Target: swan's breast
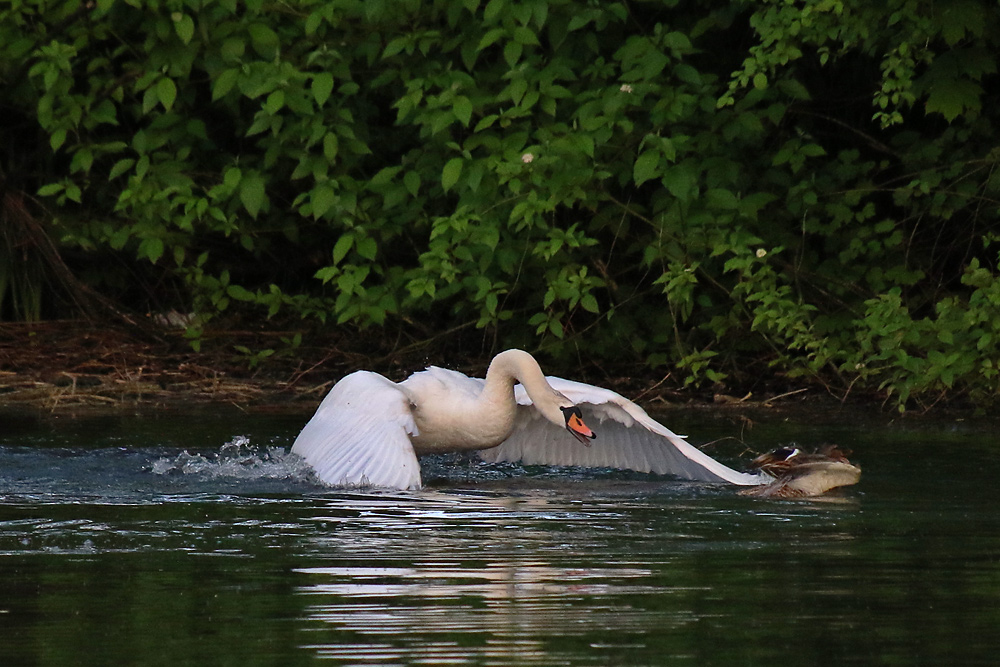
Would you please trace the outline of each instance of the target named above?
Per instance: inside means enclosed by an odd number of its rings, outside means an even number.
[[[513,419],[504,415],[483,410],[476,404],[458,397],[452,397],[458,399],[445,402],[426,402],[415,404],[413,414],[420,434],[412,439],[414,450],[419,454],[481,450],[498,445],[508,437],[513,429]]]
[[[419,454],[480,450],[500,444],[513,431],[515,406],[512,399],[509,405],[499,405],[482,400],[483,381],[456,372],[433,368],[415,374],[399,385],[409,398],[419,435],[412,438],[413,448]]]

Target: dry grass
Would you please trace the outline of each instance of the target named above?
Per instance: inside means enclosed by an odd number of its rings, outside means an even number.
[[[306,363],[298,358],[269,365],[267,369],[252,370],[228,345],[208,346],[208,352],[195,353],[181,336],[172,332],[152,337],[118,329],[96,328],[76,320],[38,323],[0,323],[0,407],[27,406],[55,411],[64,407],[152,405],[186,402],[225,402],[239,405],[318,401],[329,382],[321,377],[309,377],[298,368]]]
[[[144,406],[217,403],[308,411],[315,408],[332,384],[343,375],[362,368],[377,371],[396,381],[429,364],[441,364],[481,378],[493,351],[455,336],[443,342],[416,345],[351,331],[310,333],[301,345],[290,351],[284,343],[297,332],[232,330],[211,332],[204,338],[201,352],[194,352],[181,331],[135,326],[96,326],[77,319],[36,323],[0,322],[0,409],[21,406],[54,411],[87,406],[110,409]],[[774,402],[795,403],[813,393],[803,390],[736,397],[706,393],[701,396],[675,386],[668,376],[658,380],[644,368],[610,368],[582,363],[565,376],[613,389],[647,406],[683,404],[690,407],[774,407]],[[252,369],[247,357],[237,352],[237,346],[252,350],[273,349],[277,352]]]

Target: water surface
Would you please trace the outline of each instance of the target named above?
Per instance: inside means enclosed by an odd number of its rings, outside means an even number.
[[[790,415],[776,412],[751,413],[752,426],[736,413],[668,412],[662,420],[698,444],[727,437],[707,450],[739,467],[739,456],[787,443],[810,446],[833,441],[849,446],[865,472],[859,485],[822,499],[785,501],[741,497],[732,488],[629,473],[483,464],[468,457],[441,457],[423,461],[427,489],[418,493],[327,490],[286,450],[308,415],[270,415],[220,410],[72,418],[0,414],[0,665],[116,664],[285,665],[323,661],[350,665],[994,664],[1000,624],[1000,530],[993,473],[1000,461],[995,422],[906,419],[838,412]]]

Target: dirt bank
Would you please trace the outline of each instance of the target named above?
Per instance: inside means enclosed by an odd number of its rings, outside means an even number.
[[[356,332],[307,333],[296,340],[296,331],[215,330],[204,336],[200,351],[195,352],[181,330],[99,326],[76,320],[33,323],[0,323],[0,408],[26,407],[54,411],[84,408],[111,409],[197,403],[225,403],[262,409],[310,411],[339,377],[360,368],[375,370],[396,381],[430,364],[441,364],[481,377],[492,353],[481,342],[450,338],[447,343],[418,344],[382,340],[376,335],[360,335]],[[781,386],[747,395],[746,391],[703,393],[680,389],[671,377],[661,377],[646,368],[606,368],[582,362],[567,376],[611,388],[649,408],[667,404],[682,404],[697,407],[784,405],[813,400],[830,401],[830,397],[817,390]]]

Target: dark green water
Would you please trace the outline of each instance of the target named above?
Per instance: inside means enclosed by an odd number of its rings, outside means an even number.
[[[343,665],[574,665],[995,664],[1000,642],[1000,526],[995,472],[1000,465],[997,422],[892,420],[888,416],[755,414],[755,427],[741,435],[758,451],[792,441],[804,446],[834,441],[850,447],[864,471],[860,485],[825,499],[777,502],[738,496],[733,489],[621,473],[490,466],[457,456],[425,462],[426,491],[419,493],[345,493],[318,488],[286,449],[306,418],[221,411],[70,419],[0,416],[0,665],[294,665],[323,659]],[[677,412],[661,415],[664,422],[700,442],[742,433],[736,415]],[[714,451],[731,463],[743,447],[732,442]]]

